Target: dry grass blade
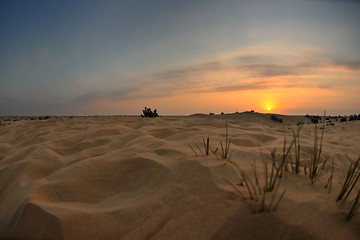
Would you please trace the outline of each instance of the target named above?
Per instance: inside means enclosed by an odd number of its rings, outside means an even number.
[[[194,152],[195,156],[198,156],[197,152],[195,151],[193,147],[189,144],[188,145],[193,152]]]
[[[334,158],[332,161],[332,171],[327,183],[325,187],[326,188],[330,187],[329,188],[328,192],[330,195],[331,191],[333,178],[334,170]]]
[[[346,221],[350,221],[357,211],[360,205],[360,189],[359,191],[350,210],[347,216]]]
[[[252,165],[253,170],[254,170],[255,181],[257,188],[258,186],[258,192],[260,196],[262,192],[261,189],[259,181],[257,176],[256,161],[254,156],[254,165]]]
[[[211,151],[215,156],[217,159],[218,160],[220,160],[217,153],[218,149],[217,147],[214,151],[212,149]]]
[[[228,161],[230,164],[235,170],[239,176],[240,177],[240,181],[241,183],[244,182],[244,183],[247,188],[249,195],[252,200],[254,200],[256,195],[256,191],[255,191],[254,195],[250,187],[251,186],[254,191],[255,189],[250,179],[248,178],[247,177],[240,168],[235,162]]]
[[[205,145],[205,141],[203,137],[203,142],[206,155],[209,155],[209,145],[210,139],[208,135],[207,140]]]
[[[193,143],[196,148],[194,148],[194,147],[189,144],[188,145],[193,152],[194,152],[195,156],[204,155],[203,151],[201,149],[197,143],[193,142]],[[210,144],[210,139],[208,136],[205,144],[205,140],[203,137],[202,139],[204,147],[205,153],[205,155],[209,156]],[[198,152],[195,150],[196,149],[198,150]]]
[[[255,179],[257,185],[259,189],[259,194],[262,195],[260,204],[256,204],[259,206],[258,210],[251,207],[245,200],[249,201],[254,200],[254,206],[257,201],[257,192],[255,186],[251,180],[240,168],[235,162],[228,161],[233,168],[236,172],[239,177],[243,180],[248,192],[248,197],[244,195],[236,185],[230,182],[225,178],[224,179],[227,183],[231,185],[234,189],[241,197],[243,201],[247,206],[251,208],[253,213],[258,213],[266,211],[268,212],[276,210],[285,193],[285,191],[281,194],[280,198],[276,201],[275,207],[272,207],[275,201],[280,185],[280,180],[276,186],[276,187],[272,193],[272,197],[269,205],[267,207],[266,201],[266,197],[271,191],[265,189],[262,191],[257,177],[256,164],[255,158],[253,167]],[[273,179],[270,180],[270,184],[276,183],[275,172],[273,175]],[[276,166],[273,160],[273,166],[272,168],[274,172],[280,168]],[[267,166],[266,161],[264,161],[264,165]],[[268,182],[269,180],[265,181]]]
[[[271,210],[272,205],[274,200],[279,188],[281,182],[280,180],[276,187],[271,199],[268,210],[269,213]]]
[[[342,188],[338,196],[337,201],[342,200],[342,199],[347,192],[348,192],[347,196],[349,195],[354,186],[358,180],[360,172],[359,170],[360,156],[359,156],[358,160],[350,165],[346,175],[345,180],[343,184]]]
[[[241,198],[242,203],[243,203],[251,210],[254,215],[256,212],[252,206],[247,202],[246,203],[246,198],[238,188],[237,186],[236,186],[227,179],[225,178],[222,179],[229,184],[236,192]]]
[[[198,145],[199,144],[197,144],[194,142],[195,145],[199,151],[202,156],[203,154],[203,153],[201,149]]]
[[[294,144],[294,140],[293,140],[287,150],[283,152],[283,154],[279,164],[280,165],[276,167],[275,162],[276,157],[276,153],[274,150],[274,153],[272,155],[273,163],[272,174],[270,180],[270,185],[268,189],[267,190],[271,192],[272,191],[274,190],[277,179],[280,175],[280,171],[283,167],[286,162],[286,160],[292,147]],[[284,138],[284,149],[286,146],[286,141]],[[273,170],[277,170],[274,172],[275,174],[273,175]]]
[[[321,131],[322,129],[320,140],[320,145],[318,142],[318,132],[317,125],[315,125],[314,136],[314,146],[312,152],[309,169],[309,176],[311,180],[312,185],[313,184],[317,178],[320,172],[324,169],[326,162],[325,160],[322,165],[319,168],[322,149],[323,138],[325,126],[325,116],[326,112],[325,110],[324,115],[322,122],[322,126]]]
[[[221,150],[221,152],[222,150],[221,155],[223,159],[227,159],[230,147],[231,142],[231,138],[228,137],[228,128],[227,119],[226,122],[226,130],[225,143],[223,144],[221,140],[220,142]]]
[[[275,206],[273,209],[273,211],[276,211],[277,208],[284,196],[286,192],[286,191],[285,189],[282,193]]]
[[[293,170],[297,175],[300,171],[300,149],[301,151],[300,142],[300,132],[302,128],[302,124],[301,126],[297,128],[297,132],[295,133],[294,129],[293,131],[294,144],[295,152],[295,165],[293,169]]]

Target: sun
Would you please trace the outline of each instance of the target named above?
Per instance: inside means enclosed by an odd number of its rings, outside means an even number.
[[[266,109],[269,111],[272,109],[269,107]]]

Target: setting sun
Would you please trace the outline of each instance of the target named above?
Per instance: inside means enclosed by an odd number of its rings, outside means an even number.
[[[269,107],[266,109],[269,111],[272,109]]]

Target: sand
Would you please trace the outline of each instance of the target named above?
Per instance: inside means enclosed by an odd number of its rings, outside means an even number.
[[[211,149],[221,148],[219,141],[225,141],[225,117],[228,122],[229,135],[232,139],[230,147],[231,159],[253,180],[254,176],[251,165],[255,157],[260,183],[264,185],[264,166],[259,147],[267,159],[274,147],[281,153],[285,134],[289,145],[292,139],[292,129],[297,129],[296,122],[305,122],[300,134],[302,165],[309,160],[314,138],[314,126],[307,117],[277,116],[283,119],[283,123],[272,121],[270,115],[253,113],[242,113],[222,116],[196,115],[185,117],[163,117],[152,119],[136,117],[51,117],[45,120],[24,120],[4,122],[0,125],[0,239],[189,239],[360,239],[360,212],[349,222],[344,221],[359,185],[344,205],[335,202],[341,186],[339,180],[344,170],[344,165],[348,165],[360,155],[360,121],[340,122],[333,120],[335,126],[327,126],[324,133],[323,156],[329,162],[313,186],[302,170],[298,176],[290,172],[282,178],[280,189],[286,192],[276,211],[253,214],[243,203],[232,187],[224,181],[224,177],[236,185],[240,180],[234,168],[225,160],[216,158],[214,154],[195,156],[189,146],[197,144],[202,148],[202,138],[209,136]],[[335,167],[333,186],[330,195],[324,187],[331,173],[331,162],[334,158]],[[256,209],[260,202],[247,200]],[[246,186],[237,185],[242,192],[247,194]]]

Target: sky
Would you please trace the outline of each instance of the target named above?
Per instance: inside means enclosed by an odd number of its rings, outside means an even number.
[[[252,110],[285,114],[322,114],[325,109],[330,115],[360,114],[360,1],[340,0],[247,0],[182,0],[85,0],[0,0],[0,115],[123,115],[141,114],[143,107],[156,108],[160,115],[186,115],[196,113],[223,112],[228,113]]]

